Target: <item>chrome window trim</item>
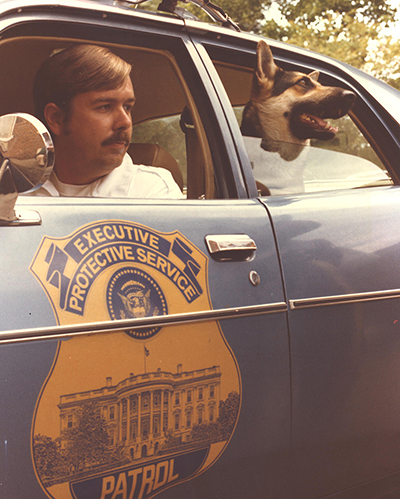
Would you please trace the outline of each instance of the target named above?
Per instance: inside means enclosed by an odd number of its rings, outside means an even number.
[[[284,302],[275,302],[275,303],[250,306],[221,309],[154,317],[147,317],[136,319],[128,319],[116,321],[109,321],[88,323],[60,326],[14,330],[0,332],[0,344],[9,344],[33,341],[54,339],[61,340],[76,336],[89,335],[103,333],[122,332],[128,329],[138,329],[156,326],[158,327],[187,324],[258,315],[287,312],[287,304]]]
[[[375,291],[373,292],[357,293],[338,295],[334,295],[323,297],[319,297],[299,299],[289,300],[289,304],[290,310],[294,310],[326,306],[341,305],[341,304],[358,303],[389,299],[400,298],[400,289],[392,289],[394,290]]]

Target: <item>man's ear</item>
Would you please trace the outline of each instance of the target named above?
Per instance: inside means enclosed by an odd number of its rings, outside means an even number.
[[[61,135],[64,123],[65,112],[54,103],[47,103],[44,110],[44,115],[47,125],[52,133],[56,136]]]

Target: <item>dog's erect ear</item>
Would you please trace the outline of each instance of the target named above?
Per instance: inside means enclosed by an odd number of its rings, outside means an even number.
[[[267,79],[269,80],[273,80],[278,69],[274,61],[272,53],[269,47],[265,41],[262,40],[258,42],[257,49],[257,68],[256,73],[260,81],[261,80]]]
[[[308,75],[310,79],[316,82],[316,80],[317,82],[320,74],[320,72],[319,71],[314,71]]]

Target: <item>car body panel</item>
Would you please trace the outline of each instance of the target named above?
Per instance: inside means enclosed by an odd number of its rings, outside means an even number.
[[[398,368],[399,352],[397,329],[399,266],[398,236],[399,226],[397,205],[399,197],[398,187],[348,190],[336,193],[283,198],[266,201],[274,223],[281,258],[287,296],[290,305],[289,318],[293,397],[293,449],[302,488],[311,496],[319,497],[326,488],[326,471],[329,461],[329,473],[335,485],[345,489],[355,483],[360,483],[393,473],[399,468],[399,455],[394,435],[398,432],[399,422],[397,415],[399,404]],[[307,469],[313,469],[313,480],[307,480]]]

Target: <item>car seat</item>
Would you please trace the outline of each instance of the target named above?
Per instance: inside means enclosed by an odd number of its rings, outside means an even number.
[[[136,164],[140,164],[164,168],[170,171],[175,181],[183,192],[183,178],[182,173],[178,164],[174,157],[167,151],[158,145],[157,144],[137,143],[131,143],[128,149],[128,153],[131,157],[133,162]]]

